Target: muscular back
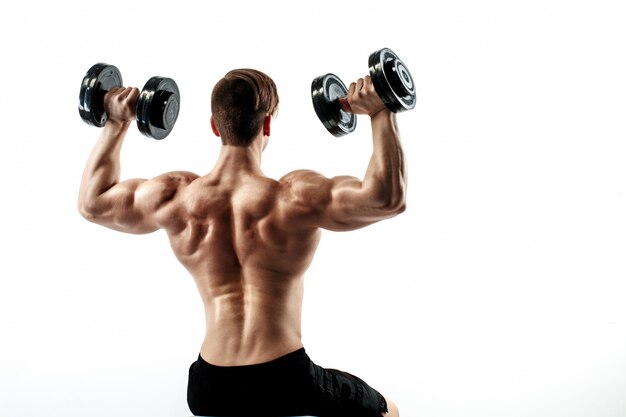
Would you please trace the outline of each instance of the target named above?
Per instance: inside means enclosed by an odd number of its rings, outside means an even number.
[[[195,180],[179,194],[177,226],[169,234],[173,249],[180,260],[194,275],[215,274],[220,275],[234,273],[255,274],[263,271],[274,272],[284,275],[301,275],[308,266],[313,252],[317,244],[318,233],[312,227],[305,231],[296,229],[289,230],[284,223],[290,209],[286,200],[285,186],[277,181],[261,176],[247,174],[237,178],[225,178],[213,173]]]
[[[241,364],[241,357],[252,363],[272,359],[299,347],[301,334],[300,323],[304,273],[311,263],[320,235],[319,228],[294,224],[299,210],[290,182],[273,180],[258,174],[244,173],[230,173],[218,170],[194,180],[179,189],[169,211],[165,213],[163,218],[174,253],[194,278],[205,307],[207,334],[201,352],[207,361],[218,364]]]

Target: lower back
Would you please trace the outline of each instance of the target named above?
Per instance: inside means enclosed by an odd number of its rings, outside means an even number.
[[[219,294],[203,299],[205,309],[206,333],[201,352],[203,359],[212,364],[220,366],[240,366],[268,362],[302,347],[301,332],[302,276],[280,283],[275,282],[264,285],[243,280],[222,287]],[[199,284],[199,289],[203,292]]]

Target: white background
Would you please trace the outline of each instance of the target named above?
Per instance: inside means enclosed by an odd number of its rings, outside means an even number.
[[[151,75],[171,76],[181,87],[181,115],[171,136],[158,143],[131,129],[122,154],[123,177],[151,177],[168,170],[209,171],[219,152],[219,142],[208,130],[210,89],[231,68],[252,67],[266,72],[277,82],[282,106],[264,160],[265,173],[276,178],[296,168],[312,168],[328,176],[340,174],[363,175],[371,150],[369,123],[361,118],[356,133],[336,140],[319,124],[310,102],[310,80],[331,71],[348,82],[366,74],[368,53],[387,45],[408,65],[417,85],[418,107],[398,116],[409,167],[408,211],[398,217],[352,233],[325,233],[317,256],[308,273],[304,312],[304,342],[313,360],[323,366],[340,368],[359,375],[398,403],[404,416],[626,417],[626,3],[616,0],[422,1],[214,2],[186,1],[36,1],[4,2],[0,9],[0,142],[0,416],[186,416],[187,368],[197,355],[203,335],[202,307],[191,279],[170,253],[164,233],[143,236],[124,235],[90,224],[78,215],[75,204],[82,167],[100,131],[79,120],[76,101],[82,76],[92,64],[102,61],[119,66],[126,84],[141,87]]]

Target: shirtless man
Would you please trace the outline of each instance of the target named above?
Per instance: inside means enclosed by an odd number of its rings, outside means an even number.
[[[188,403],[194,415],[257,415],[398,416],[398,407],[359,378],[347,373],[315,365],[305,353],[301,339],[301,315],[304,275],[312,261],[323,228],[336,231],[354,230],[401,213],[405,208],[406,171],[395,114],[386,109],[367,76],[350,85],[348,99],[341,102],[343,109],[370,116],[373,135],[373,153],[363,179],[345,176],[327,178],[313,171],[295,170],[277,181],[265,176],[260,167],[278,105],[277,87],[268,76],[256,70],[232,70],[215,85],[211,99],[211,129],[223,142],[216,165],[208,174],[201,176],[188,172],[170,172],[149,180],[135,179],[120,181],[120,151],[127,131],[135,116],[135,104],[140,92],[135,88],[115,88],[106,94],[105,103],[108,119],[86,165],[81,183],[78,204],[79,211],[88,220],[121,232],[142,234],[164,229],[176,256],[194,278],[205,309],[206,335],[197,361],[192,364],[189,372]]]

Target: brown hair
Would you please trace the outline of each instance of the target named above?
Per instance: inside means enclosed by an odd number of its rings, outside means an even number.
[[[215,85],[211,98],[211,109],[214,121],[224,145],[240,146],[247,147],[262,128],[266,116],[276,114],[279,101],[276,86],[272,79],[262,72],[251,69],[237,69],[229,72]]]

